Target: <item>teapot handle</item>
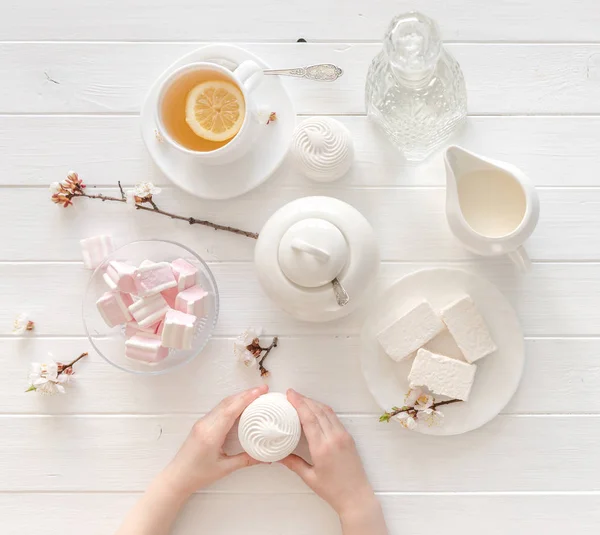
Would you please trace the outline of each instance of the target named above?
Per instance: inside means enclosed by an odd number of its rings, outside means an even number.
[[[514,251],[508,253],[509,258],[515,263],[522,272],[526,272],[530,271],[532,263],[524,248],[522,246]]]
[[[296,250],[302,251],[311,255],[323,262],[327,262],[330,258],[331,255],[326,251],[311,244],[299,238],[295,238],[291,243],[291,247]]]

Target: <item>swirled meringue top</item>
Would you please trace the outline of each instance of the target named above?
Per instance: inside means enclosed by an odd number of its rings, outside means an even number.
[[[298,415],[295,409],[287,399],[285,395],[280,393],[267,393],[250,404],[242,414],[239,424],[238,434],[239,440],[244,450],[252,457],[257,460],[270,463],[278,461],[286,457],[296,449],[301,435],[301,426]]]
[[[349,131],[344,125],[335,119],[324,117],[316,117],[304,120],[297,126],[292,138],[290,150],[298,166],[305,176],[317,181],[333,181],[344,175],[350,167],[354,158],[354,151],[353,142]]]

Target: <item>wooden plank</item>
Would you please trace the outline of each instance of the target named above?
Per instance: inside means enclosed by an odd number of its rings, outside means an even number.
[[[0,76],[5,82],[0,89],[0,113],[105,113],[138,112],[148,90],[156,77],[180,56],[197,48],[202,43],[2,43],[0,47]],[[447,47],[461,63],[467,83],[470,114],[533,114],[600,113],[600,104],[597,97],[600,86],[600,44],[548,45],[521,44],[452,44]],[[253,44],[243,44],[272,66],[303,65],[327,61],[339,64],[346,74],[334,84],[317,84],[299,80],[287,79],[283,82],[291,94],[299,114],[343,114],[364,112],[364,82],[369,65],[382,46],[378,43],[342,44]]]
[[[249,3],[237,2],[233,5],[215,1],[204,2],[201,7],[191,0],[176,0],[167,4],[155,1],[150,2],[139,0],[120,2],[113,0],[99,4],[90,0],[75,3],[68,0],[54,1],[52,5],[34,0],[26,0],[5,6],[0,21],[0,35],[9,40],[191,40],[200,38],[208,40],[231,40],[250,39],[294,41],[301,37],[311,40],[379,40],[393,15],[414,9],[415,4],[407,0],[382,0],[370,3],[353,0],[346,1],[342,10],[334,0],[324,1],[309,0],[291,10],[285,4],[275,4],[262,0]],[[538,40],[597,41],[600,18],[595,0],[581,0],[565,9],[561,3],[532,0],[525,2],[499,2],[482,5],[465,0],[449,3],[442,0],[427,0],[418,4],[421,9],[439,21],[445,39],[462,40]]]
[[[597,445],[600,438],[600,416],[566,416],[538,417],[500,416],[483,428],[468,434],[454,437],[437,437],[408,433],[400,425],[379,423],[377,416],[343,416],[342,421],[354,437],[374,487],[378,491],[432,492],[489,491],[596,491],[600,468],[597,458]],[[0,491],[141,491],[162,466],[170,460],[188,433],[195,417],[174,415],[122,417],[118,416],[95,417],[86,415],[79,417],[38,417],[6,416],[0,418],[3,432],[0,441],[3,453],[0,459]],[[235,474],[215,484],[213,490],[252,493],[258,488],[267,493],[308,492],[303,483],[284,467],[276,464],[256,467]],[[239,451],[235,430],[225,450],[231,452]],[[306,456],[306,445],[301,445],[299,452]]]
[[[568,532],[593,533],[600,520],[600,496],[563,494],[553,495],[446,495],[410,495],[386,494],[379,497],[384,509],[391,535],[428,535],[433,532],[442,532],[447,535],[459,535],[476,533],[485,525],[487,535],[530,535],[534,533],[557,535]],[[238,533],[240,517],[244,519],[244,534],[249,535],[280,535],[284,531],[286,535],[340,535],[337,518],[327,504],[314,495],[276,494],[266,497],[255,493],[250,495],[228,494],[201,494],[192,496],[178,520],[172,535],[191,535],[201,533]],[[0,495],[0,515],[3,519],[3,535],[19,535],[39,531],[39,517],[44,518],[44,529],[49,533],[77,533],[67,527],[86,525],[86,535],[105,535],[115,531],[127,512],[141,495],[135,493],[103,494],[81,494],[57,493],[50,494]]]
[[[0,354],[8,356],[3,362],[4,375],[11,378],[0,391],[0,412],[26,414],[105,414],[113,413],[158,414],[207,412],[224,397],[232,393],[261,383],[257,370],[248,370],[237,361],[232,352],[233,338],[213,338],[201,356],[188,365],[167,375],[142,378],[115,370],[104,361],[84,338],[63,339],[34,337],[29,339],[0,338]],[[366,387],[359,365],[360,343],[357,337],[333,336],[281,337],[279,346],[267,361],[271,374],[268,383],[272,391],[284,391],[291,387],[332,406],[340,413],[361,413],[378,414],[381,410],[375,403]],[[504,414],[559,413],[600,413],[600,368],[599,363],[600,339],[527,339],[526,344],[526,365],[521,385],[515,397],[506,409]],[[67,396],[43,397],[24,393],[28,361],[42,361],[49,352],[62,361],[68,361],[84,351],[89,351],[89,357],[79,365],[76,380]]]
[[[500,262],[456,263],[450,265],[486,276],[499,287],[515,307],[527,336],[574,336],[600,335],[600,296],[599,263],[565,264],[544,263],[535,265],[530,273],[523,277],[508,261]],[[16,314],[27,309],[37,323],[36,335],[84,335],[81,317],[81,301],[90,273],[77,263],[52,264],[34,263],[0,264],[0,293],[3,297],[3,306],[0,310],[0,324],[8,331]],[[215,334],[236,336],[248,326],[263,326],[268,333],[277,335],[318,334],[357,335],[364,320],[369,303],[348,317],[333,323],[318,324],[298,322],[280,311],[264,294],[255,276],[253,264],[245,263],[225,263],[210,265],[219,286],[221,298],[221,313]],[[386,263],[381,266],[378,284],[371,294],[372,298],[390,284],[402,276],[432,265],[412,263]]]
[[[0,176],[0,185],[33,185],[46,186],[50,181],[62,179],[69,169],[76,169],[90,184],[115,186],[117,179],[128,185],[149,180],[162,185],[170,183],[153,165],[140,137],[138,117],[129,116],[4,116],[0,122],[0,152],[3,156],[3,172]],[[465,128],[456,136],[456,142],[473,150],[497,159],[509,161],[522,169],[537,186],[599,186],[600,140],[596,134],[600,129],[600,117],[566,117],[470,117]],[[407,165],[365,117],[361,116],[336,117],[352,132],[356,150],[355,163],[347,176],[325,189],[336,195],[342,186],[444,186],[445,174],[442,158],[437,156],[419,166]],[[311,190],[315,185],[301,176],[288,161],[265,186],[271,195],[273,186],[296,186]],[[569,140],[568,150],[565,149],[565,140]]]
[[[308,185],[302,188],[276,188],[266,185],[255,192],[226,202],[200,201],[174,188],[165,189],[155,200],[162,208],[186,216],[194,216],[252,231],[259,231],[271,215],[283,205],[297,198],[310,195],[332,195],[356,207],[373,225],[384,261],[414,261],[469,260],[475,258],[451,233],[445,216],[445,192],[444,188],[394,189],[334,189]],[[39,259],[57,261],[79,261],[81,257],[80,239],[99,234],[112,234],[120,245],[138,239],[171,239],[175,236],[211,261],[253,261],[255,240],[196,226],[154,214],[130,211],[124,204],[102,203],[96,200],[81,200],[67,210],[50,202],[50,195],[46,189],[37,190],[11,188],[4,190],[0,200],[0,228],[18,227],[18,232],[8,233],[4,238],[0,261],[31,261]],[[600,243],[596,238],[600,232],[600,189],[544,189],[539,191],[542,208],[540,223],[526,246],[533,260],[550,260],[587,261],[600,259]],[[94,191],[118,197],[120,192],[116,189]]]

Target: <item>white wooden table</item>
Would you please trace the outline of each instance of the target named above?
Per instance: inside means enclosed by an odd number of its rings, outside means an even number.
[[[273,391],[291,387],[332,405],[354,436],[384,507],[393,535],[522,534],[597,533],[600,522],[600,50],[600,8],[597,0],[430,1],[305,0],[298,2],[223,0],[5,0],[0,8],[0,306],[2,381],[0,389],[0,532],[4,535],[39,533],[109,535],[151,479],[177,449],[193,421],[228,393],[259,383],[258,375],[240,367],[231,354],[232,338],[248,326],[260,325],[282,340],[271,361]],[[382,284],[426,265],[460,265],[481,273],[499,285],[518,311],[527,339],[527,362],[521,388],[504,413],[488,426],[464,436],[443,438],[407,434],[398,426],[377,423],[378,408],[367,391],[358,366],[360,312],[337,324],[300,324],[281,313],[264,296],[253,273],[251,240],[90,201],[64,211],[50,202],[47,185],[73,168],[100,191],[115,193],[117,179],[128,185],[147,179],[165,187],[160,200],[164,207],[257,231],[276,208],[297,197],[317,193],[339,197],[361,210],[377,230],[382,254]],[[276,67],[333,61],[347,74],[334,85],[288,82],[300,115],[336,115],[354,134],[358,161],[347,179],[330,186],[311,185],[285,164],[265,186],[239,199],[225,202],[201,202],[172,187],[151,163],[139,136],[137,112],[150,82],[177,57],[209,40],[238,41]],[[506,261],[484,261],[469,254],[452,239],[444,219],[444,174],[439,158],[418,168],[404,168],[398,155],[381,140],[363,115],[363,88],[367,68],[391,16],[416,6],[437,19],[467,78],[470,117],[458,143],[521,167],[538,186],[542,204],[541,223],[527,246],[535,263],[531,273],[520,277]],[[89,348],[79,316],[82,292],[89,275],[80,261],[79,238],[110,232],[120,244],[135,238],[171,238],[192,247],[210,261],[222,295],[222,313],[215,337],[202,357],[176,373],[144,380],[115,370],[94,354],[78,368],[78,381],[66,396],[49,398],[24,393],[28,362],[43,359],[49,350],[63,362]],[[338,535],[336,516],[293,475],[278,465],[240,472],[193,498],[176,530],[176,534]],[[27,309],[37,323],[34,334],[17,340],[9,334],[15,314]]]

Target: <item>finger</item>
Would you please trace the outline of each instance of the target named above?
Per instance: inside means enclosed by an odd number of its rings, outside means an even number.
[[[237,419],[249,404],[268,391],[268,385],[262,385],[262,386],[241,392],[225,398],[211,413],[214,425],[219,427],[221,431],[228,432],[233,426]]]
[[[327,412],[328,407],[310,398],[304,397],[305,401],[309,407],[317,417],[320,426],[326,436],[330,435],[333,430],[333,426],[331,422],[328,417]]]
[[[312,466],[303,459],[296,455],[292,454],[278,462],[285,466],[289,469],[294,472],[311,488],[314,478],[314,470]]]
[[[301,424],[309,444],[309,448],[324,440],[324,433],[319,423],[319,420],[317,416],[312,410],[308,403],[306,398],[292,389],[288,390],[288,399],[298,413]]]
[[[323,409],[325,413],[327,418],[331,425],[333,430],[340,431],[345,431],[345,428],[338,417],[335,411],[330,407],[326,405],[323,405]]]
[[[241,469],[257,465],[263,463],[251,457],[246,453],[240,453],[240,454],[229,456],[225,456],[223,462],[226,468],[228,474]]]

